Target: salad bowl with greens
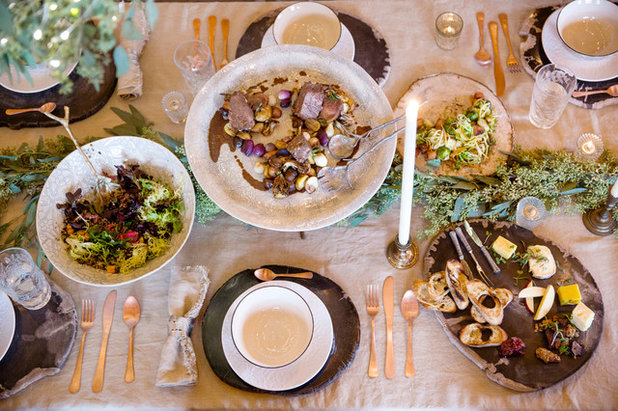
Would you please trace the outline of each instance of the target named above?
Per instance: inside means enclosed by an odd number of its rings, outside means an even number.
[[[82,147],[98,171],[114,180],[118,185],[117,189],[106,195],[102,202],[95,201],[95,189],[96,179],[79,153],[74,152],[65,158],[51,174],[42,190],[37,210],[37,234],[43,250],[54,266],[66,276],[78,282],[100,286],[115,286],[138,280],[160,269],[178,253],[187,239],[193,222],[195,207],[195,196],[190,177],[183,165],[174,154],[160,144],[138,137],[110,137],[93,142]]]

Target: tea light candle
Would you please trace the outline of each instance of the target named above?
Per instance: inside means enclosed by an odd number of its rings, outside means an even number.
[[[406,124],[403,161],[400,218],[398,241],[401,245],[407,244],[410,239],[410,230],[412,207],[413,189],[415,165],[416,145],[416,132],[417,128],[418,102],[412,100],[408,105],[406,111]]]
[[[579,154],[583,157],[587,159],[594,160],[600,156],[603,151],[603,143],[602,139],[598,136],[594,134],[590,133],[586,133],[581,135],[578,139],[577,144],[579,150]]]
[[[456,46],[463,27],[463,19],[457,14],[453,12],[444,12],[438,16],[435,23],[436,33],[436,42],[439,47],[446,50],[454,49]]]

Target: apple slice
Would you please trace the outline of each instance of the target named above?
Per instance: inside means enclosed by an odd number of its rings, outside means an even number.
[[[518,295],[519,298],[526,298],[543,297],[545,293],[546,289],[547,288],[531,286],[526,286]]]
[[[526,308],[530,313],[534,315],[535,312],[534,307],[534,298],[532,297],[529,297],[525,298],[525,304]],[[530,280],[526,286],[523,291],[526,289],[535,287],[535,284],[533,280]]]
[[[548,285],[538,308],[534,317],[534,320],[537,321],[541,319],[549,312],[553,305],[555,296],[555,291],[552,285]]]

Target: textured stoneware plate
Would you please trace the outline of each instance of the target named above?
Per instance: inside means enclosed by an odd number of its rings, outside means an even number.
[[[489,157],[478,167],[463,167],[457,170],[443,163],[436,172],[443,174],[465,176],[472,174],[492,174],[502,162],[506,160],[506,156],[498,151],[512,151],[513,127],[508,114],[502,102],[487,86],[473,79],[454,73],[445,72],[422,77],[414,82],[400,100],[395,112],[395,116],[403,115],[410,100],[414,99],[420,104],[418,118],[426,119],[433,124],[438,120],[446,118],[449,114],[462,113],[470,106],[470,97],[480,91],[492,104],[494,112],[498,119],[495,135],[496,143],[491,149]],[[428,169],[423,155],[418,155],[416,163],[420,170]]]
[[[143,266],[125,274],[111,274],[74,261],[69,254],[66,245],[61,238],[64,216],[62,210],[57,209],[56,204],[66,202],[66,193],[81,188],[85,197],[93,193],[96,180],[83,158],[76,150],[63,159],[50,175],[43,188],[37,209],[36,222],[38,239],[46,255],[58,270],[75,281],[97,286],[116,286],[135,281],[160,269],[172,259],[181,249],[188,237],[193,223],[195,207],[195,193],[190,177],[184,166],[173,153],[161,145],[147,139],[136,137],[123,136],[105,138],[83,146],[83,150],[89,157],[97,171],[103,171],[110,175],[116,175],[115,165],[139,164],[140,168],[158,180],[173,187],[181,187],[184,204],[183,227],[181,232],[173,235],[166,253],[148,262]]]
[[[15,330],[15,311],[10,299],[4,292],[0,291],[0,360],[3,358],[9,348],[13,338]]]
[[[599,81],[608,80],[618,76],[618,53],[614,53],[608,56],[598,57],[587,57],[577,53],[569,48],[561,39],[557,31],[556,24],[559,9],[550,15],[543,26],[542,35],[542,46],[550,61],[558,66],[565,67],[571,70],[577,79],[588,81]]]
[[[312,194],[298,193],[283,199],[274,199],[272,193],[259,190],[250,185],[242,175],[244,169],[258,180],[262,178],[252,171],[256,158],[243,156],[239,151],[231,152],[226,144],[222,147],[218,162],[213,162],[209,154],[208,133],[211,120],[224,101],[223,94],[250,87],[262,82],[272,87],[266,93],[273,93],[282,88],[290,88],[308,81],[340,85],[343,91],[353,98],[358,105],[354,112],[358,124],[375,126],[392,117],[392,110],[388,101],[380,88],[362,68],[353,62],[324,50],[307,46],[285,45],[256,50],[237,59],[218,72],[206,83],[193,102],[185,127],[185,144],[189,162],[199,183],[211,199],[229,214],[251,225],[279,231],[303,231],[321,228],[332,224],[346,217],[366,203],[379,188],[389,170],[397,142],[391,141],[382,145],[368,157],[363,171],[351,177],[353,188],[332,194],[320,189]],[[275,131],[284,132],[288,129],[283,123]],[[273,86],[274,79],[288,79]],[[375,133],[372,138],[380,138],[381,134]]]
[[[602,336],[604,317],[604,309],[601,293],[591,274],[576,257],[570,254],[559,245],[549,240],[536,236],[533,232],[508,222],[493,222],[477,220],[469,223],[485,244],[490,244],[500,235],[508,239],[518,246],[517,252],[524,253],[523,246],[544,245],[549,248],[559,268],[554,276],[545,280],[534,279],[536,286],[545,287],[550,284],[557,290],[559,283],[571,284],[575,283],[579,286],[583,301],[595,314],[595,318],[590,328],[585,332],[581,332],[577,340],[585,350],[583,357],[576,358],[566,355],[562,356],[559,364],[545,364],[535,356],[535,348],[547,346],[545,334],[534,332],[533,315],[528,312],[523,299],[518,299],[517,295],[528,281],[522,280],[515,284],[514,277],[520,275],[517,271],[522,270],[518,263],[510,261],[500,264],[501,272],[495,276],[483,256],[479,258],[479,262],[495,286],[510,289],[515,295],[514,300],[504,309],[504,320],[500,326],[506,331],[509,337],[520,337],[526,345],[525,355],[517,357],[503,358],[499,356],[497,347],[475,348],[464,345],[458,338],[459,330],[469,323],[473,323],[469,308],[451,313],[434,312],[452,344],[456,346],[464,355],[485,372],[489,379],[499,384],[517,391],[534,391],[549,387],[569,377],[586,364],[593,354]],[[425,272],[429,274],[444,270],[446,261],[457,256],[455,249],[447,233],[443,232],[435,238],[429,247],[425,259]],[[575,305],[560,306],[557,297],[548,317],[561,313],[570,314]],[[477,257],[481,255],[480,249],[468,238],[471,246]],[[472,260],[466,253],[466,260],[476,276],[476,271]],[[528,267],[524,266],[522,274],[528,274]],[[541,300],[537,298],[535,302],[535,309]],[[486,242],[487,232],[491,233]]]
[[[334,332],[330,315],[325,305],[313,292],[301,285],[293,282],[275,280],[253,286],[239,296],[229,309],[225,317],[221,333],[221,337],[224,354],[230,366],[239,377],[248,384],[257,388],[270,391],[282,391],[294,389],[304,384],[318,374],[328,359],[332,348]],[[236,309],[246,296],[258,289],[275,286],[284,287],[294,292],[304,300],[311,312],[313,323],[313,331],[311,340],[305,351],[295,360],[289,364],[278,367],[263,367],[255,364],[244,357],[235,344],[232,335],[232,318]],[[277,302],[273,300],[272,305],[276,306]]]
[[[11,76],[11,79],[6,71],[0,75],[0,85],[7,89],[15,92],[27,94],[40,92],[51,88],[60,83],[50,75],[50,67],[46,64],[39,64],[32,68],[28,67],[27,69],[32,79],[32,84],[25,78],[23,74],[17,72],[14,67],[10,66]],[[67,76],[74,70],[78,63],[77,61],[68,66],[64,73]]]

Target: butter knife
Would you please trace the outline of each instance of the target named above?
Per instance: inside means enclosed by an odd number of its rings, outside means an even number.
[[[473,274],[467,262],[466,262],[462,251],[458,240],[455,231],[451,231],[450,230],[449,235],[452,241],[458,255],[458,257],[463,268],[465,273],[468,277],[470,279],[474,278]]]
[[[394,287],[393,283],[394,281],[392,276],[388,276],[385,280],[383,286],[383,300],[386,323],[387,338],[386,343],[385,376],[389,379],[395,378],[395,366],[393,346],[393,336],[392,331],[394,307]]]
[[[484,246],[480,239],[470,225],[467,220],[464,222],[464,226],[469,236],[480,249],[489,265],[490,265],[494,273],[497,274],[501,272],[501,270],[498,265],[497,265],[488,251]]]
[[[103,332],[100,353],[92,387],[93,392],[97,393],[102,391],[104,378],[104,372],[107,346],[113,320],[116,297],[117,293],[116,290],[112,290],[107,296],[104,303],[102,316]]]
[[[496,88],[496,95],[499,96],[503,95],[505,88],[505,80],[503,72],[501,66],[498,47],[498,27],[497,23],[492,21],[493,22],[489,22],[489,27],[490,35],[492,43],[494,59],[494,73]]]
[[[487,283],[491,284],[491,282],[485,274],[476,257],[461,228],[462,227],[457,227],[455,230],[458,238],[464,246],[466,250],[472,258],[476,266],[476,269],[482,279]]]

